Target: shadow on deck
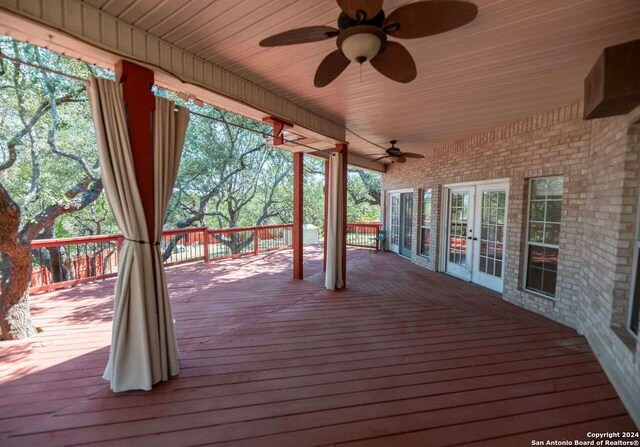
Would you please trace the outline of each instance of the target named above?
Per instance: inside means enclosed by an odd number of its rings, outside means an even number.
[[[0,344],[0,445],[72,445],[98,443],[121,446],[160,446],[226,444],[235,446],[376,445],[531,445],[531,439],[586,439],[586,432],[635,430],[634,425],[584,339],[574,331],[502,301],[497,294],[418,267],[397,256],[353,249],[348,252],[348,291],[324,291],[321,279],[321,249],[309,246],[305,255],[305,281],[291,280],[291,251],[207,264],[194,264],[168,270],[168,281],[179,340],[182,374],[148,392],[111,393],[101,376],[108,356],[113,282],[96,283],[34,297],[33,314],[44,332],[29,341]]]

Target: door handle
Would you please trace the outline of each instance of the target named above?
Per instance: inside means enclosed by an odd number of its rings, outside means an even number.
[[[471,240],[477,241],[479,239],[476,237],[468,236],[468,239]]]

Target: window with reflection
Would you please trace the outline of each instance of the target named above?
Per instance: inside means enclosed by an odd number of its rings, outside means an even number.
[[[432,200],[432,189],[423,189],[421,196],[421,208],[420,231],[420,255],[424,256],[428,258],[430,256],[431,234],[430,236],[431,224]]]
[[[628,329],[636,336],[640,335],[640,215],[636,224],[636,237],[634,245],[633,260],[633,268],[630,299],[628,310]]]
[[[563,192],[563,177],[547,177],[531,179],[529,187],[529,201],[527,235],[527,259],[525,281],[526,289],[549,296],[554,298],[556,291],[560,229]]]

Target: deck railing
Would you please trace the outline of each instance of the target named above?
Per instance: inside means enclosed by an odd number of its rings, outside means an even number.
[[[120,235],[103,235],[94,236],[44,240],[35,240],[31,242],[33,267],[30,293],[36,293],[66,287],[98,279],[107,279],[117,275],[118,257],[119,248],[124,238]]]
[[[88,282],[116,277],[118,269],[118,252],[125,238],[121,235],[102,235],[94,236],[31,241],[33,269],[30,293],[44,292]],[[168,266],[200,261],[205,262],[257,254],[291,247],[292,224],[220,229],[211,229],[202,227],[170,230],[163,231],[160,248],[164,264]],[[349,223],[347,227],[347,245],[361,247],[378,248],[375,238],[380,227],[380,223]]]
[[[380,249],[379,241],[375,239],[378,235],[381,228],[381,224],[377,222],[372,223],[347,223],[347,245],[349,246]]]

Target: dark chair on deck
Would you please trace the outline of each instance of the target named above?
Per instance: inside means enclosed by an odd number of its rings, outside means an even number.
[[[383,252],[386,251],[385,243],[386,241],[386,230],[382,229],[380,229],[376,237],[372,237],[371,239],[374,243],[373,251],[374,249],[377,253],[377,251],[382,250]]]

